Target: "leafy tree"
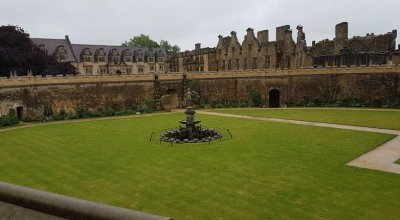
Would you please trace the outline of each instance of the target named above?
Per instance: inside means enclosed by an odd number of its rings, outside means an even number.
[[[157,48],[158,47],[165,48],[166,51],[168,55],[173,55],[179,52],[180,52],[180,47],[177,45],[172,45],[166,40],[162,40],[158,43],[150,38],[149,35],[141,34],[139,36],[135,36],[128,41],[124,43],[122,43],[122,46],[139,47]]]
[[[160,47],[165,48],[166,51],[168,55],[174,55],[180,52],[181,49],[180,48],[178,45],[174,45],[172,46],[169,42],[165,40],[161,40],[160,43]]]
[[[145,47],[154,48],[159,47],[158,43],[150,38],[148,35],[140,34],[139,36],[135,36],[128,41],[127,41],[124,43],[122,43],[122,46],[137,47]]]
[[[54,56],[51,56],[45,53],[32,42],[29,38],[29,34],[27,33],[21,28],[17,26],[8,25],[8,26],[0,26],[0,76],[10,76],[10,71],[16,71],[18,75],[22,75],[26,74],[28,70],[32,70],[34,75],[59,73],[60,74],[77,74],[77,71],[75,67],[68,63],[59,63]]]

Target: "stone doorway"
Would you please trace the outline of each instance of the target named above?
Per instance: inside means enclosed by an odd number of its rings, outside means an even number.
[[[279,108],[280,106],[280,91],[277,89],[271,89],[269,92],[269,107],[272,108]]]
[[[174,89],[168,89],[165,95],[169,95],[167,96],[164,102],[164,108],[167,109],[172,109],[179,108],[179,99],[178,92]]]
[[[21,121],[22,121],[23,117],[23,107],[21,106],[17,107],[16,106],[16,111],[18,120]]]

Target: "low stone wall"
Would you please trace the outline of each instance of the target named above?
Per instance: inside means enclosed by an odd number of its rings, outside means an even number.
[[[62,110],[69,114],[74,114],[75,109],[79,106],[83,106],[89,110],[108,109],[119,111],[134,109],[147,98],[158,98],[165,94],[174,94],[182,105],[187,87],[199,92],[203,101],[210,103],[224,102],[228,103],[248,101],[251,91],[261,92],[263,105],[270,106],[270,90],[279,91],[279,106],[291,106],[321,100],[332,102],[354,98],[373,106],[383,106],[394,102],[400,93],[399,82],[400,66],[387,66],[356,67],[348,68],[302,69],[290,70],[266,70],[195,73],[176,73],[162,74],[157,76],[151,75],[134,75],[45,77],[25,77],[6,79],[0,79],[0,115],[6,114],[10,108],[20,108],[24,117],[32,117],[42,114],[44,106],[51,104],[55,115]]]

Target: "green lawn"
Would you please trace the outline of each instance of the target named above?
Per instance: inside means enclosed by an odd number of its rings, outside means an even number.
[[[400,175],[349,167],[344,164],[390,139],[391,135],[304,126],[199,115],[199,119],[207,126],[229,128],[233,134],[233,139],[211,144],[169,146],[169,144],[149,143],[149,136],[156,126],[157,130],[176,126],[178,120],[183,118],[182,114],[169,115],[54,125],[50,125],[0,132],[0,180],[85,199],[172,217],[177,220],[190,219],[376,219],[398,219],[400,215]]]
[[[213,111],[226,113],[246,115],[260,117],[264,117],[299,120],[318,122],[323,122],[339,124],[362,126],[380,128],[400,130],[400,110],[396,111],[363,110],[355,111],[356,110],[330,109],[320,109],[316,108],[304,109],[288,108],[290,109],[218,109]]]

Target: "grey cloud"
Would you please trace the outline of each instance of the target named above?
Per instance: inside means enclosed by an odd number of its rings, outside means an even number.
[[[0,20],[2,24],[18,24],[28,31],[32,37],[63,38],[65,34],[69,34],[73,43],[110,44],[119,44],[135,35],[142,33],[147,34],[156,40],[166,39],[175,44],[180,45],[182,49],[193,49],[195,43],[199,42],[204,46],[215,47],[218,34],[227,35],[233,30],[237,31],[241,41],[247,27],[251,27],[257,30],[270,29],[270,39],[274,41],[275,27],[281,25],[290,24],[294,29],[297,24],[302,24],[306,33],[308,44],[313,40],[321,40],[334,37],[334,25],[345,20],[350,23],[350,35],[364,35],[371,32],[378,33],[384,33],[400,27],[397,16],[400,0],[383,0],[379,1],[365,0],[338,0],[334,1],[312,0],[297,1],[289,0],[249,0],[245,1],[227,0],[205,0],[201,1],[187,0],[149,0],[145,1],[129,0],[110,1],[102,0],[71,0],[67,1],[51,0],[37,0],[33,1],[13,0],[0,0]]]

